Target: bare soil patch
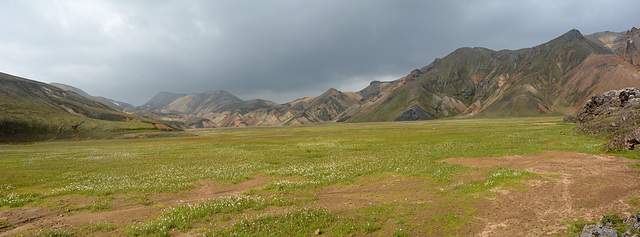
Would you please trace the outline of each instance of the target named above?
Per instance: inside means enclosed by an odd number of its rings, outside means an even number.
[[[464,221],[465,215],[470,215],[469,209],[473,208],[467,204],[474,202],[473,198],[461,200],[457,198],[450,199],[441,195],[439,189],[441,184],[424,177],[415,177],[390,173],[359,177],[353,184],[345,185],[331,185],[319,190],[316,205],[347,215],[357,215],[369,208],[383,207],[384,211],[365,218],[383,219],[382,229],[366,235],[379,236],[395,236],[394,230],[402,229],[411,236],[450,236],[454,235],[469,236],[481,230],[483,225],[477,223],[466,223],[459,229],[451,230],[452,226],[460,226],[452,222]],[[467,172],[464,178],[470,181],[476,181],[480,178],[478,172]]]
[[[146,206],[121,196],[117,196],[108,201],[111,208],[93,213],[87,210],[77,212],[67,213],[64,208],[28,207],[23,207],[0,212],[0,220],[6,221],[14,228],[0,233],[0,236],[12,236],[26,230],[37,228],[67,229],[80,227],[92,224],[105,222],[126,225],[147,221],[155,217],[167,208],[185,204],[196,203],[211,199],[240,194],[248,190],[265,185],[270,182],[270,178],[256,174],[253,179],[236,184],[230,184],[223,182],[216,182],[208,179],[195,182],[196,187],[189,190],[172,193],[163,193],[151,195],[148,200],[153,204]],[[98,198],[73,194],[55,198],[54,202],[58,201],[65,202],[67,206],[76,206],[81,207]]]
[[[369,176],[358,179],[352,184],[347,186],[341,185],[331,185],[318,191],[318,205],[331,210],[346,210],[365,207],[367,206],[393,203],[397,202],[410,203],[421,203],[438,201],[437,195],[435,195],[436,189],[433,181],[426,179],[394,174],[386,174],[383,176]]]
[[[628,202],[631,198],[640,196],[640,169],[630,168],[629,164],[640,163],[640,161],[618,157],[562,151],[547,151],[542,153],[536,154],[501,157],[469,158],[449,158],[441,161],[474,167],[491,167],[496,166],[523,170],[544,175],[524,182],[528,187],[523,191],[511,190],[496,190],[495,198],[482,201],[478,205],[477,218],[486,224],[483,230],[479,232],[477,236],[546,236],[567,233],[567,221],[581,218],[588,221],[599,220],[602,216],[614,213],[629,215],[627,211],[631,208]]]

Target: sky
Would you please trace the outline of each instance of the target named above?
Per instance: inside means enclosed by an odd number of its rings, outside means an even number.
[[[298,98],[318,95],[332,87],[342,91],[359,91],[375,80],[382,81],[394,80],[407,75],[411,70],[423,67],[461,47],[483,47],[496,50],[527,48],[544,43],[572,29],[578,29],[584,34],[606,31],[622,32],[640,26],[640,1],[634,0],[448,0],[444,1],[378,0],[174,0],[116,0],[94,1],[29,0],[21,1],[0,0],[0,72],[48,83],[55,82],[77,87],[93,95],[141,105],[161,91],[180,93],[200,93],[212,90],[225,90],[244,100],[260,98],[284,104]]]

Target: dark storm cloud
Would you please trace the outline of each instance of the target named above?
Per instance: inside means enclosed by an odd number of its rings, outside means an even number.
[[[575,27],[585,34],[607,30],[622,31],[629,29],[640,20],[639,1],[356,1],[192,1],[24,1],[2,2],[0,8],[0,71],[47,82],[60,82],[81,88],[92,94],[141,104],[160,91],[191,93],[219,89],[226,90],[244,99],[263,98],[283,102],[291,101],[297,97],[317,95],[331,87],[343,90],[359,90],[373,80],[390,80],[405,76],[411,69],[423,67],[438,57],[443,57],[458,47],[477,46],[495,49],[516,49],[541,44]]]

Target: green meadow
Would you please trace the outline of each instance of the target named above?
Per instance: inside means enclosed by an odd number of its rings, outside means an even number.
[[[465,119],[407,122],[370,123],[272,127],[232,128],[188,131],[185,136],[132,139],[64,141],[52,141],[23,144],[0,145],[0,211],[29,207],[44,207],[54,210],[65,209],[68,215],[80,215],[87,212],[98,213],[118,210],[118,200],[128,200],[144,207],[165,207],[148,219],[132,223],[104,222],[64,229],[43,228],[24,231],[25,235],[74,236],[94,235],[168,236],[182,234],[212,236],[315,235],[314,231],[333,236],[376,235],[384,236],[465,235],[480,228],[474,219],[477,203],[493,194],[490,190],[506,188],[521,189],[520,181],[539,175],[521,170],[511,170],[499,167],[485,168],[471,168],[437,161],[452,157],[491,157],[537,153],[547,150],[561,150],[601,154],[604,141],[573,132],[573,124],[563,124],[558,117]],[[201,186],[200,180],[210,180],[223,187],[231,187],[256,179],[268,180],[263,184],[236,194],[176,205],[158,205],[158,197],[184,194]],[[393,184],[391,180],[417,184],[372,198],[375,202],[342,206],[323,199],[332,191],[385,183]],[[83,204],[58,201],[71,196],[78,199],[92,200]],[[637,152],[620,152],[615,155],[636,158],[640,157]],[[417,198],[411,193],[423,195],[421,201],[403,201]]]

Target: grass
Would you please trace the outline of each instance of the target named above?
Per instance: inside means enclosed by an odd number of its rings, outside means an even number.
[[[284,213],[277,215],[266,215],[248,219],[243,219],[235,223],[232,227],[222,229],[213,233],[216,236],[301,236],[305,236],[313,233],[318,229],[323,229],[335,222],[335,218],[327,210],[318,208],[305,208],[303,209]]]
[[[13,228],[13,226],[8,222],[0,219],[0,230],[6,230],[4,229],[8,230]]]
[[[581,219],[576,219],[578,220],[570,221],[568,223],[568,230],[573,233],[578,234],[580,234],[583,230],[584,226],[596,224],[596,222],[588,222]]]
[[[357,177],[374,173],[389,172],[430,177],[442,181],[447,181],[452,174],[465,168],[435,161],[449,157],[473,157],[496,156],[535,153],[544,150],[571,150],[590,153],[599,153],[603,142],[584,136],[574,136],[571,125],[531,125],[541,118],[529,119],[446,120],[409,123],[327,125],[303,127],[224,129],[204,131],[197,137],[118,140],[62,141],[0,147],[0,165],[5,168],[0,175],[3,196],[12,194],[56,195],[74,193],[94,195],[134,192],[168,192],[192,188],[186,182],[208,178],[238,182],[248,179],[256,173],[263,173],[272,176],[300,176],[311,182],[323,185],[351,181]]]
[[[140,204],[145,206],[149,206],[153,204],[153,200],[152,202],[149,198],[149,194],[135,194],[126,198],[126,200],[133,200]]]
[[[108,210],[111,208],[109,202],[105,200],[97,200],[99,201],[95,201],[90,205],[89,205],[88,209],[92,211],[90,212],[99,212]]]
[[[200,204],[179,206],[167,210],[152,220],[137,225],[112,227],[131,235],[171,235],[174,231],[205,234],[242,233],[249,235],[263,235],[283,228],[293,235],[308,235],[319,229],[332,235],[376,234],[401,236],[417,234],[436,235],[455,233],[462,235],[474,226],[472,203],[489,190],[514,187],[518,182],[536,175],[524,171],[495,168],[481,169],[482,181],[465,181],[463,185],[449,185],[473,170],[462,166],[437,162],[445,157],[490,157],[537,153],[546,150],[566,150],[590,153],[601,153],[604,142],[585,135],[575,135],[571,124],[537,125],[533,123],[562,121],[558,116],[529,118],[447,120],[408,122],[316,125],[300,127],[266,127],[204,130],[196,131],[194,137],[154,138],[118,140],[57,141],[0,146],[0,208],[36,205],[49,198],[66,195],[99,196],[98,201],[90,205],[90,211],[100,212],[111,209],[108,197],[116,195],[128,195],[128,199],[142,205],[151,205],[150,194],[176,192],[194,187],[192,181],[210,179],[232,184],[251,179],[258,174],[273,178],[269,185],[246,191],[246,195],[207,201]],[[426,194],[442,201],[434,203],[411,204],[407,202],[392,204],[372,204],[368,208],[343,211],[331,211],[313,208],[318,190],[333,185],[343,186],[360,185],[359,177],[379,177],[384,180],[390,175],[413,177],[431,183]],[[287,227],[306,215],[310,224],[298,229]],[[264,208],[291,205],[293,210],[272,213]],[[427,217],[410,210],[432,210],[435,215]],[[209,226],[202,224],[212,220],[229,224],[225,226]],[[638,153],[622,152],[615,155],[638,158]],[[451,187],[439,190],[435,187]]]
[[[275,198],[265,199],[260,197],[238,196],[231,196],[231,197],[214,200],[192,205],[183,205],[166,211],[153,221],[132,226],[127,233],[134,236],[142,235],[150,235],[169,236],[172,229],[186,230],[191,228],[191,224],[216,214],[225,213],[236,213],[246,209],[250,209],[258,210],[263,209],[268,206],[282,206],[291,204],[286,200]]]
[[[4,143],[29,142],[42,140],[61,139],[79,139],[116,137],[125,134],[133,132],[155,132],[160,133],[160,130],[153,125],[151,120],[143,118],[145,123],[127,122],[122,122],[126,115],[107,110],[103,112],[108,115],[112,113],[123,118],[114,118],[103,120],[98,117],[89,117],[75,115],[67,112],[59,108],[53,107],[37,99],[23,100],[1,96],[0,103],[0,142]],[[130,116],[133,118],[140,118],[142,117]]]
[[[380,224],[364,220],[360,220],[350,217],[344,217],[340,216],[335,213],[323,208],[313,207],[306,207],[297,210],[287,211],[280,214],[269,214],[258,216],[254,218],[246,218],[237,222],[230,227],[222,228],[203,235],[220,236],[308,236],[317,232],[321,234],[328,234],[331,236],[351,236],[357,234],[370,234],[380,230],[381,228]]]
[[[61,237],[91,236],[114,236],[116,229],[122,226],[114,223],[104,222],[99,223],[86,225],[76,229],[71,230],[53,229],[49,228],[30,230],[23,232],[21,236]]]

